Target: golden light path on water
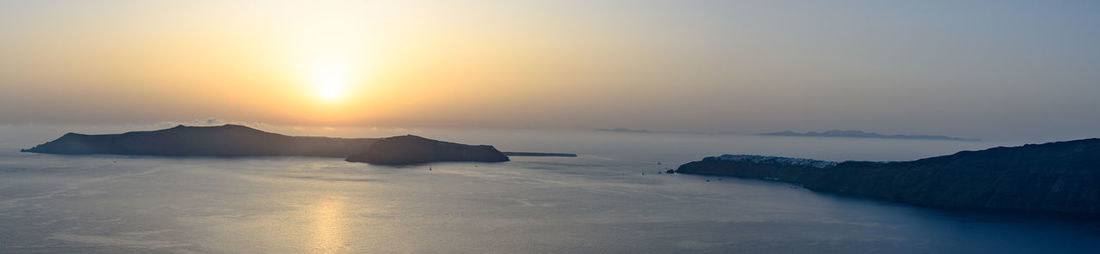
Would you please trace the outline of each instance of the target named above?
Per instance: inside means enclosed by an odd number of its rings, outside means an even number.
[[[313,221],[312,238],[312,247],[310,253],[343,253],[349,251],[346,240],[347,224],[345,198],[338,196],[327,198],[310,207],[310,212]]]

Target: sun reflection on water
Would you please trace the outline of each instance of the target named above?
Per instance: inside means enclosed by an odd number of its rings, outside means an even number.
[[[342,197],[332,197],[324,200],[314,205],[311,211],[313,219],[313,247],[311,253],[340,253],[347,252],[347,245],[345,237],[346,227],[347,222],[345,216],[345,199]]]

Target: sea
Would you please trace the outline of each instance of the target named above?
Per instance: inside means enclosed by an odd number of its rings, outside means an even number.
[[[577,153],[579,157],[515,157],[505,163],[442,163],[397,167],[352,163],[336,158],[286,157],[221,158],[183,158],[109,155],[70,156],[24,153],[18,151],[53,139],[69,131],[95,134],[163,128],[170,125],[118,125],[74,126],[22,124],[0,126],[0,253],[1100,253],[1100,222],[1053,215],[1004,214],[939,209],[815,192],[785,183],[720,177],[663,173],[683,163],[719,154],[751,154],[839,161],[852,160],[888,161],[907,160],[999,146],[1021,145],[1027,142],[986,142],[762,136],[673,133],[623,133],[580,130],[566,131],[542,130],[348,128],[257,126],[265,130],[296,135],[375,137],[410,134],[469,144],[491,144],[504,151]]]

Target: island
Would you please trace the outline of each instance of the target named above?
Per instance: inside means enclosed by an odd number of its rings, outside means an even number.
[[[675,173],[726,176],[784,182],[799,185],[809,190],[893,201],[932,207],[1001,211],[1052,213],[1100,217],[1100,139],[1090,139],[1027,145],[1016,147],[999,147],[978,151],[963,151],[955,154],[902,162],[874,162],[858,161],[834,162],[807,159],[748,155],[725,155],[706,158],[679,166]]]
[[[464,161],[475,162],[498,162],[509,161],[508,156],[489,145],[469,145],[439,141],[412,135],[385,138],[378,140],[365,151],[352,154],[345,159],[350,162],[366,162],[371,164],[390,165],[419,164],[433,162]]]
[[[802,133],[790,131],[775,132],[769,133],[759,133],[753,135],[766,136],[780,136],[803,137],[831,137],[854,138],[867,138],[890,139],[911,139],[934,140],[963,141],[980,141],[980,139],[943,136],[937,135],[888,135],[870,132],[866,132],[858,130],[828,130],[830,131],[818,132],[810,132]]]
[[[396,165],[451,161],[488,162],[500,162],[509,161],[508,156],[489,145],[468,145],[446,142],[410,135],[385,138],[343,138],[291,136],[263,131],[240,125],[227,124],[220,126],[177,126],[172,128],[152,131],[136,131],[117,134],[92,135],[68,133],[55,140],[20,151],[34,153],[76,155],[87,154],[147,155],[152,156],[207,156],[230,157],[255,156],[300,156],[345,158],[349,161],[385,165]]]

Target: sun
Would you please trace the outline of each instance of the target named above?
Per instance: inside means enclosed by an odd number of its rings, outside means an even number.
[[[340,99],[345,92],[344,85],[340,82],[336,80],[331,80],[335,78],[325,78],[315,84],[315,91],[320,98],[327,101],[332,101]]]
[[[349,73],[347,73],[346,69],[329,66],[322,68],[317,68],[312,71],[309,83],[313,88],[314,92],[319,99],[326,101],[336,101],[344,97],[347,92],[350,81]]]

